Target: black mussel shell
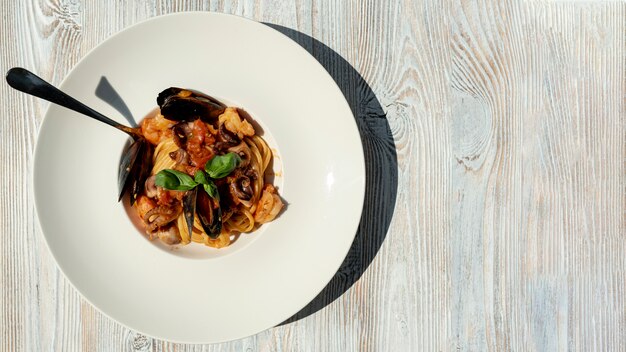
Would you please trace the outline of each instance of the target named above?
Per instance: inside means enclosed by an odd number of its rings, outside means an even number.
[[[145,139],[139,138],[132,143],[123,156],[119,167],[118,176],[118,186],[119,194],[118,201],[121,200],[125,193],[129,192],[131,206],[135,203],[138,196],[142,191],[145,181],[150,174],[152,157],[155,148]]]
[[[137,143],[137,141],[133,141],[133,142],[124,153],[121,160],[119,167],[118,174],[118,192],[119,194],[118,201],[122,199],[123,196],[126,192],[130,186],[130,177],[133,165],[134,165],[141,147],[141,143]]]
[[[166,99],[172,96],[174,96],[181,92],[184,89],[175,87],[171,87],[164,90],[158,94],[157,99],[157,103],[160,108],[163,104],[164,104]]]
[[[161,113],[166,119],[174,121],[192,121],[200,118],[206,122],[211,122],[217,119],[225,110],[225,106],[215,99],[209,96],[199,93],[175,87],[170,87],[158,94],[157,103],[160,107]]]
[[[222,214],[220,205],[218,199],[211,198],[205,191],[199,191],[197,195],[196,206],[196,214],[203,229],[211,239],[215,239],[220,236],[222,225]]]
[[[183,198],[183,210],[190,238],[191,238],[194,225],[194,218],[196,210],[196,201],[199,187],[195,188],[186,192]]]

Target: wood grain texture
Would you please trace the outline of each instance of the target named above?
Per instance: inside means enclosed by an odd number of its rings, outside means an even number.
[[[0,153],[2,192],[0,196],[0,350],[7,351],[416,351],[623,350],[626,342],[626,263],[625,186],[626,2],[418,0],[366,1],[167,1],[28,0],[0,2],[1,72],[13,66],[26,66],[57,85],[86,53],[115,32],[144,19],[172,12],[198,10],[231,13],[284,27],[304,34],[298,41],[318,59],[336,79],[355,111],[370,160],[389,153],[390,141],[380,137],[390,133],[395,144],[397,195],[380,194],[369,188],[371,200],[393,199],[395,203],[385,205],[390,221],[380,243],[367,237],[355,244],[353,260],[362,268],[355,281],[332,281],[344,295],[326,298],[323,309],[249,338],[217,345],[180,345],[143,337],[103,316],[82,299],[57,269],[36,224],[30,181],[32,157],[37,130],[48,104],[12,90],[1,83]]]

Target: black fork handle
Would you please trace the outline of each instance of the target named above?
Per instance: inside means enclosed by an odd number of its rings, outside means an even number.
[[[133,129],[127,126],[121,124],[111,119],[78,101],[55,87],[33,73],[21,67],[14,67],[9,70],[6,75],[6,79],[9,85],[15,89],[40,98],[72,110],[90,117],[123,131],[127,133],[133,137],[137,137],[137,132]]]

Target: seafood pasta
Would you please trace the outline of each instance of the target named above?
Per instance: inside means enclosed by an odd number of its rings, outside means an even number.
[[[283,208],[283,203],[274,186],[264,181],[272,158],[272,152],[265,141],[257,134],[252,124],[241,116],[239,109],[225,106],[211,97],[180,88],[169,88],[159,94],[157,101],[160,109],[154,116],[145,118],[141,123],[141,134],[154,148],[151,158],[151,171],[145,180],[143,190],[138,191],[134,208],[144,223],[146,232],[151,239],[158,238],[163,242],[170,245],[195,242],[218,248],[226,247],[242,233],[255,230],[259,225],[273,220]]]

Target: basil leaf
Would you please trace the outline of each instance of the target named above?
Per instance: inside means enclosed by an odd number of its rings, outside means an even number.
[[[206,184],[203,184],[203,186],[207,194],[211,197],[219,200],[219,194],[217,188],[217,187],[214,182],[209,180],[210,181]]]
[[[231,173],[239,164],[242,161],[238,154],[231,152],[223,155],[218,155],[209,160],[205,165],[205,169],[208,174],[211,178],[218,179],[225,177]]]
[[[171,169],[165,169],[156,174],[155,180],[155,184],[165,189],[172,190],[185,191],[190,190],[197,186],[198,182],[197,184],[188,174],[175,170]]]
[[[219,199],[219,194],[217,188],[217,187],[213,181],[207,175],[204,171],[199,170],[194,174],[194,179],[198,184],[202,184],[207,194],[211,197],[217,199]]]
[[[199,184],[207,185],[210,181],[207,176],[207,175],[204,171],[200,170],[199,170],[195,172],[194,178],[195,182]]]

